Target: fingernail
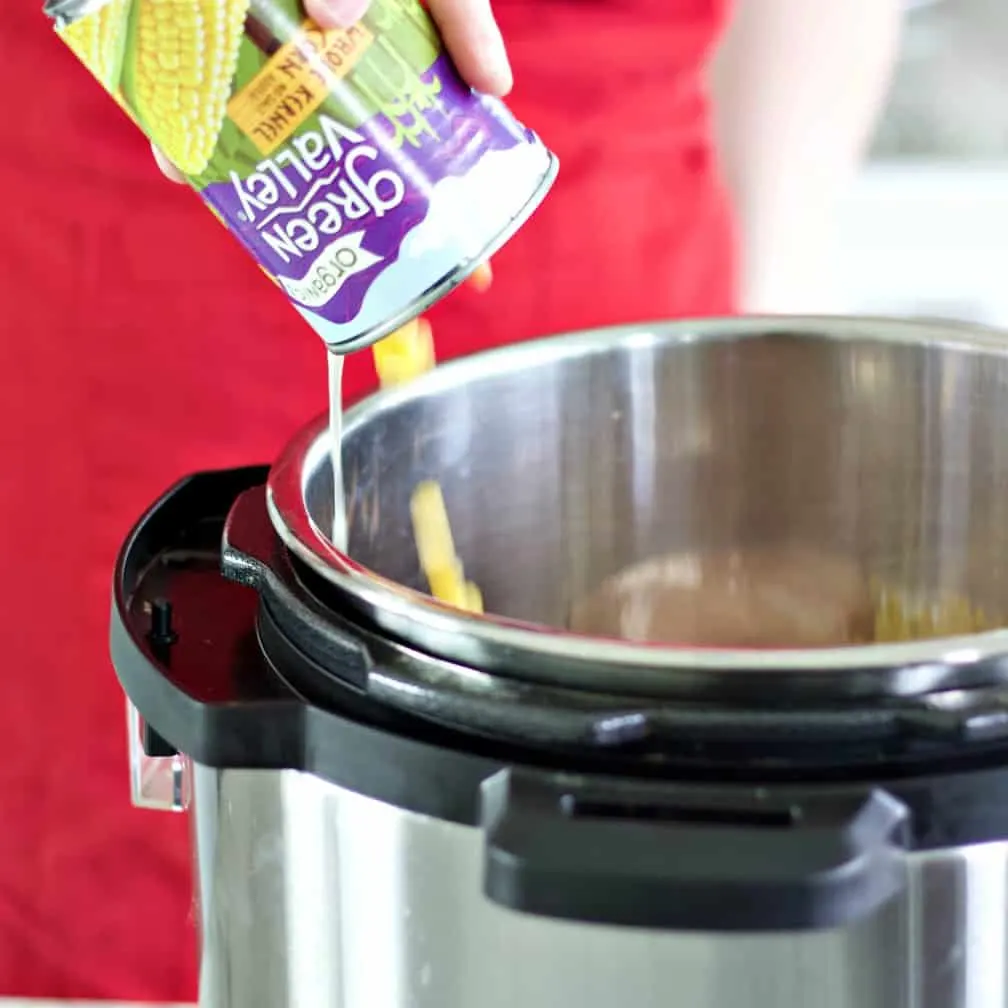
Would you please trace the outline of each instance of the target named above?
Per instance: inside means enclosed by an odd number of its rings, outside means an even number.
[[[186,178],[157,146],[152,143],[151,148],[156,164],[163,174],[170,180],[177,183],[182,183],[186,182]]]
[[[484,293],[490,289],[493,281],[493,274],[490,262],[486,262],[479,265],[469,277],[469,281],[473,289],[478,293]]]
[[[513,74],[504,40],[499,30],[495,27],[493,31],[488,31],[481,40],[479,48],[483,70],[492,86],[491,94],[501,97],[505,96],[513,88]]]
[[[513,73],[506,56],[502,56],[499,65],[495,66],[492,71],[496,84],[494,90],[495,95],[502,98],[507,96],[513,88]]]
[[[310,15],[324,27],[350,27],[361,19],[370,5],[370,0],[314,0],[307,5]]]

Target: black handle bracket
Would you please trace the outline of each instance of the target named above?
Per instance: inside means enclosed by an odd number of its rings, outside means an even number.
[[[275,647],[289,652],[293,645],[301,649],[301,656],[331,670],[342,683],[365,693],[372,662],[364,644],[339,630],[332,619],[296,599],[277,576],[272,563],[275,551],[280,549],[264,504],[265,488],[260,486],[246,491],[237,497],[227,516],[222,537],[221,571],[227,579],[254,588],[259,594],[263,607],[259,622],[260,633],[275,642]]]
[[[906,852],[910,842],[910,814],[902,803],[883,790],[799,793],[759,788],[687,788],[511,769],[502,770],[482,785],[482,820],[485,836],[484,892],[491,901],[518,911],[576,921],[667,929],[723,932],[801,930],[841,926],[870,916],[905,888],[907,876]]]

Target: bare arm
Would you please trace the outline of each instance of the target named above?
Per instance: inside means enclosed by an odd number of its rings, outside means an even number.
[[[881,108],[898,45],[903,0],[736,0],[737,11],[714,61],[711,79],[717,132],[725,177],[736,203],[740,232],[742,309],[748,312],[831,311],[829,255],[837,204],[857,170]]]

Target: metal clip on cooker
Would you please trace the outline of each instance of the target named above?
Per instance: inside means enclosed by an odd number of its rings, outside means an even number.
[[[767,651],[651,647],[560,632],[573,599],[628,562],[672,549],[700,551],[794,537],[853,556],[873,574],[915,593],[955,591],[993,613],[1008,612],[1008,346],[998,334],[950,326],[848,319],[755,319],[672,324],[574,334],[451,363],[409,387],[372,396],[346,416],[343,464],[351,519],[348,556],[327,543],[333,492],[325,422],[306,427],[274,466],[195,475],[172,488],[136,525],[117,562],[112,630],[112,657],[131,704],[131,747],[137,803],[188,810],[192,823],[202,948],[201,1003],[212,1008],[610,1008],[808,1008],[995,1008],[1008,1005],[1008,699],[1005,631],[895,644]],[[451,611],[425,595],[408,528],[409,493],[420,478],[438,478],[449,502],[458,549],[497,617]]]

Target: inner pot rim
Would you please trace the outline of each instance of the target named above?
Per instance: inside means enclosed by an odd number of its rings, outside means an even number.
[[[813,649],[735,649],[636,643],[577,634],[567,630],[490,615],[477,615],[448,607],[427,595],[377,574],[334,548],[305,507],[305,476],[329,460],[328,421],[324,415],[303,427],[289,443],[268,475],[267,504],[272,524],[287,549],[337,590],[337,597],[385,631],[429,654],[518,678],[628,691],[628,674],[640,676],[637,685],[651,692],[673,687],[669,673],[784,674],[856,671],[885,678],[884,691],[907,695],[939,689],[951,670],[980,665],[1008,654],[1008,628],[967,635],[893,644],[872,644]],[[405,386],[379,391],[358,402],[345,414],[343,436],[409,400],[430,395],[492,372],[499,374],[593,352],[676,341],[681,343],[791,335],[814,339],[871,341],[882,344],[926,344],[1006,356],[1008,349],[1003,333],[956,323],[926,323],[877,317],[807,316],[750,316],[673,322],[657,322],[578,331],[496,349],[450,361]]]

